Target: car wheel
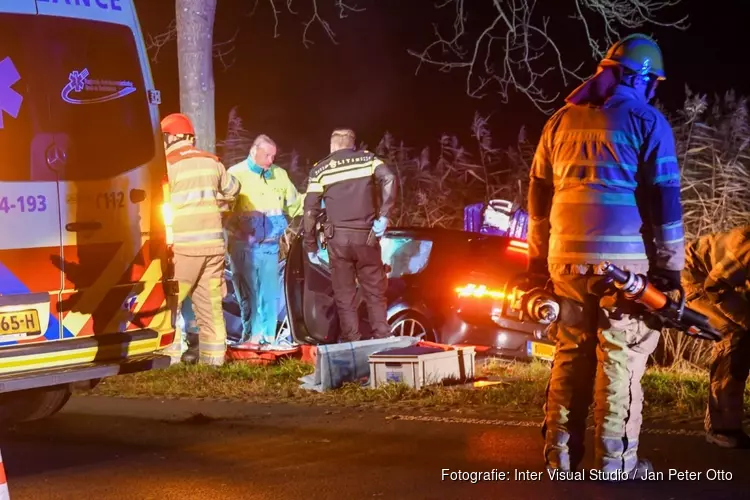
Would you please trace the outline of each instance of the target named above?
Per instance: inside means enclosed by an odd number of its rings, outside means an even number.
[[[397,315],[389,321],[392,334],[396,336],[407,336],[416,337],[423,341],[436,342],[434,331],[427,320],[421,315],[413,311],[405,311]]]

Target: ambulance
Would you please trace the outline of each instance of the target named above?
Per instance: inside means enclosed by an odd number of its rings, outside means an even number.
[[[1,0],[0,5],[0,422],[32,420],[47,417],[62,409],[76,386],[91,387],[104,377],[166,367],[170,359],[159,352],[173,341],[176,294],[171,256],[171,224],[164,152],[159,123],[159,94],[153,83],[142,33],[132,0]]]

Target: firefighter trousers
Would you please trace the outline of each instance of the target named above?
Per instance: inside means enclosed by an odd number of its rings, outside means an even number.
[[[744,397],[745,387],[750,371],[750,332],[739,329],[728,330],[722,340],[714,344],[710,366],[710,381],[709,394],[705,422],[705,431],[723,433],[737,431],[741,431],[744,414]]]
[[[225,255],[198,256],[175,254],[174,258],[175,270],[175,278],[179,284],[179,298],[178,311],[186,297],[191,297],[194,312],[199,330],[199,362],[212,365],[222,365],[225,359],[226,349],[226,328],[223,315],[222,301],[226,294],[226,285],[224,275]]]
[[[556,345],[544,408],[546,417],[541,431],[545,440],[544,453],[547,467],[576,472],[584,454],[584,438],[589,408],[594,399],[595,451],[595,467],[605,473],[630,472],[639,464],[637,455],[642,418],[643,394],[641,382],[648,358],[657,347],[661,331],[649,328],[643,321],[638,305],[620,299],[611,291],[601,294],[605,287],[601,276],[571,274],[552,277],[556,294],[561,298],[561,320],[549,330]]]
[[[386,293],[388,284],[384,266],[382,261],[380,244],[378,240],[368,244],[369,231],[335,228],[333,236],[327,242],[330,262],[333,293],[339,317],[342,341],[357,341],[361,339],[360,325],[358,313],[357,286],[358,281],[367,308],[368,320],[373,338],[385,338],[391,335],[387,320],[387,304]]]
[[[733,322],[718,308],[714,302],[702,293],[687,302],[688,307],[709,318],[709,322],[722,336],[721,340],[713,344],[709,370],[709,391],[704,423],[705,432],[729,433],[742,430],[742,422],[744,415],[744,392],[750,369],[750,332],[741,326]]]

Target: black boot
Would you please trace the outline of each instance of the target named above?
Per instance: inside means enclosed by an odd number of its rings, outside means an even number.
[[[199,359],[199,352],[197,348],[193,348],[191,347],[183,354],[181,359],[182,363],[187,364],[196,364]]]
[[[711,431],[706,434],[706,441],[723,448],[734,449],[746,449],[750,448],[750,437],[742,430],[733,430],[729,431]]]

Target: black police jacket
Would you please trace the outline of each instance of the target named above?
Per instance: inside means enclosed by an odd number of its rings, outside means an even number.
[[[336,228],[370,230],[375,219],[382,217],[391,218],[396,198],[396,178],[386,164],[370,151],[364,150],[343,149],[335,152],[316,163],[310,173],[304,204],[304,219],[305,247],[307,252],[316,251],[315,225],[321,210],[321,200],[325,203],[327,219]]]

